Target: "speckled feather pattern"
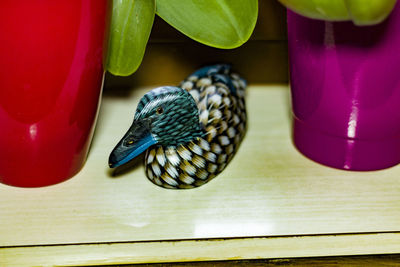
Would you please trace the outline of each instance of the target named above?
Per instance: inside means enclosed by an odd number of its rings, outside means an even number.
[[[190,142],[176,146],[168,146],[156,145],[147,150],[145,160],[146,176],[154,183],[162,187],[183,189],[197,187],[207,183],[224,169],[234,156],[246,132],[245,83],[237,74],[231,73],[230,68],[223,71],[224,77],[229,77],[229,84],[224,83],[224,79],[217,79],[211,75],[192,75],[182,82],[180,86],[191,94],[195,101],[199,110],[200,123],[203,130],[203,136],[195,138]]]

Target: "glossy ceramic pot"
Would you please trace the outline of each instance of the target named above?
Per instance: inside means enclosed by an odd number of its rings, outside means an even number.
[[[56,184],[73,176],[80,170],[86,159],[96,120],[104,75],[102,62],[105,51],[105,43],[108,21],[109,0],[0,0],[0,182],[13,186],[34,187]]]
[[[294,117],[293,136],[294,142],[299,151],[313,160],[331,167],[350,170],[375,170],[389,167],[400,163],[400,5],[399,1],[388,19],[379,25],[366,27],[358,27],[349,22],[327,22],[308,19],[288,11],[288,36],[290,67],[290,78]]]

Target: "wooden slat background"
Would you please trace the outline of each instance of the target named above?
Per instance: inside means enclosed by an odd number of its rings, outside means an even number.
[[[152,32],[143,61],[137,72],[128,77],[116,77],[109,74],[106,77],[106,89],[112,89],[117,87],[146,86],[154,86],[164,84],[175,85],[201,65],[217,62],[224,62],[231,63],[249,82],[254,84],[277,83],[287,83],[288,77],[286,31],[286,22],[285,9],[275,0],[259,0],[259,16],[255,30],[250,40],[239,48],[226,50],[209,47],[196,42],[188,38],[170,26],[161,19],[156,17]]]

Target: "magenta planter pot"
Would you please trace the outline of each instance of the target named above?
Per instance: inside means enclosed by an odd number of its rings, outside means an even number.
[[[327,22],[308,19],[289,11],[288,16],[288,35],[290,66],[290,78],[293,108],[293,138],[296,148],[306,156],[315,161],[331,167],[350,170],[375,170],[390,167],[400,162],[400,4],[398,3],[389,18],[384,22],[376,26],[358,27],[349,22]]]

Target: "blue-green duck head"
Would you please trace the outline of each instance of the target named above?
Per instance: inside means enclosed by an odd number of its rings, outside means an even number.
[[[176,87],[159,87],[145,94],[139,102],[132,124],[124,136],[112,151],[109,158],[109,166],[112,168],[122,165],[139,155],[152,145],[159,144],[165,146],[177,146],[189,142],[195,138],[201,136],[202,132],[199,121],[199,112],[196,104],[193,98],[186,90]]]

